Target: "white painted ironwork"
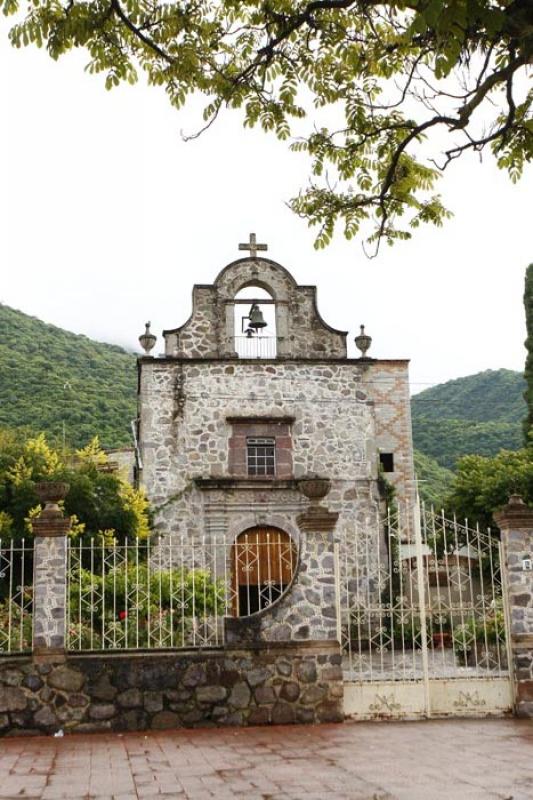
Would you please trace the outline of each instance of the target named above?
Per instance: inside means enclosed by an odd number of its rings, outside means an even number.
[[[277,348],[277,336],[272,336],[253,335],[255,336],[235,336],[235,350],[240,358],[246,358],[271,359],[276,358]]]
[[[296,565],[294,545],[289,538],[268,530],[253,529],[233,541],[221,536],[197,539],[177,535],[153,540],[136,540],[110,544],[92,539],[71,543],[68,552],[67,588],[67,649],[74,650],[143,649],[216,647],[224,644],[224,616],[244,616],[267,607],[285,592],[292,579]]]
[[[0,653],[13,653],[29,651],[32,646],[33,556],[33,546],[22,539],[18,544],[12,540],[4,541],[0,540]]]
[[[502,588],[499,542],[489,530],[483,532],[419,504],[412,507],[396,506],[382,519],[378,513],[364,525],[341,536],[338,590],[341,608],[341,634],[347,690],[348,712],[364,717],[443,714],[443,697],[449,697],[449,714],[465,708],[464,692],[483,692],[486,713],[508,709],[511,703],[506,613]],[[492,681],[500,681],[502,686],[485,689]],[[442,682],[447,682],[447,695],[442,694]],[[470,702],[469,712],[482,707]]]

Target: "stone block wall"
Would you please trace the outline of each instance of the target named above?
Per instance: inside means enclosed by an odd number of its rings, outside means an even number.
[[[67,540],[66,536],[41,536],[42,522],[50,524],[48,520],[42,518],[34,521],[33,527],[35,535],[34,544],[33,626],[33,646],[35,650],[60,648],[64,647],[67,603],[66,596]],[[69,522],[62,520],[63,524]],[[51,524],[57,524],[56,520]]]
[[[512,673],[514,681],[516,714],[520,717],[533,718],[533,571],[525,568],[524,562],[533,558],[533,509],[527,507],[519,496],[512,496],[508,505],[495,515],[495,520],[500,528],[504,560],[503,567],[509,614],[511,662]]]
[[[382,362],[364,367],[358,362],[321,363],[184,361],[158,359],[143,362],[140,382],[142,481],[155,510],[158,533],[169,534],[203,535],[211,528],[223,534],[233,527],[234,513],[256,509],[261,515],[285,514],[292,525],[306,502],[293,487],[267,486],[259,482],[240,491],[238,484],[228,491],[201,493],[194,482],[198,478],[230,478],[236,470],[232,445],[236,418],[283,420],[289,412],[295,418],[291,426],[292,472],[295,479],[312,474],[326,476],[333,482],[327,505],[339,515],[339,529],[353,530],[355,518],[361,525],[377,508],[378,448],[394,451],[397,470],[391,477],[397,488],[399,499],[405,499],[413,474],[406,363],[389,365],[385,382]],[[221,509],[218,521],[209,519],[216,506]],[[373,399],[375,390],[380,392],[379,402]],[[402,396],[396,391],[397,383],[402,385]],[[257,524],[269,524],[268,517]]]
[[[375,419],[375,445],[378,453],[394,453],[394,472],[386,474],[386,478],[396,488],[398,501],[411,503],[415,502],[413,447],[408,362],[399,360],[381,360],[372,362],[365,370],[362,379],[362,388],[372,401]]]
[[[336,722],[343,720],[343,694],[341,658],[337,642],[285,644],[176,653],[110,653],[70,656],[64,664],[34,663],[27,657],[0,658],[0,735],[28,735],[51,734],[61,729],[66,733],[160,729],[168,728],[260,725],[294,723]]]

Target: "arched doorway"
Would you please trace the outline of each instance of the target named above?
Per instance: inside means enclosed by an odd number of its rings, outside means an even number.
[[[290,536],[279,528],[271,527],[254,527],[245,531],[238,536],[233,547],[233,564],[234,616],[247,616],[268,607],[283,594],[291,583],[296,567],[296,547]]]

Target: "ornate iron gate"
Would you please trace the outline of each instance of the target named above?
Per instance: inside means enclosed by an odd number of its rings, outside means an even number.
[[[501,555],[499,540],[489,531],[479,531],[418,504],[414,507],[397,507],[382,518],[369,519],[364,527],[343,534],[337,548],[339,635],[344,652],[345,712],[357,719],[502,714],[511,710],[513,697],[508,665],[507,612],[500,568]]]

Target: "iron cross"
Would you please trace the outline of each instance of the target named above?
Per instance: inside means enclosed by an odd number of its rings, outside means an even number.
[[[269,247],[265,244],[257,244],[256,239],[256,234],[251,232],[249,239],[249,243],[240,243],[238,246],[240,250],[249,250],[251,257],[256,258],[258,251],[266,251]]]

